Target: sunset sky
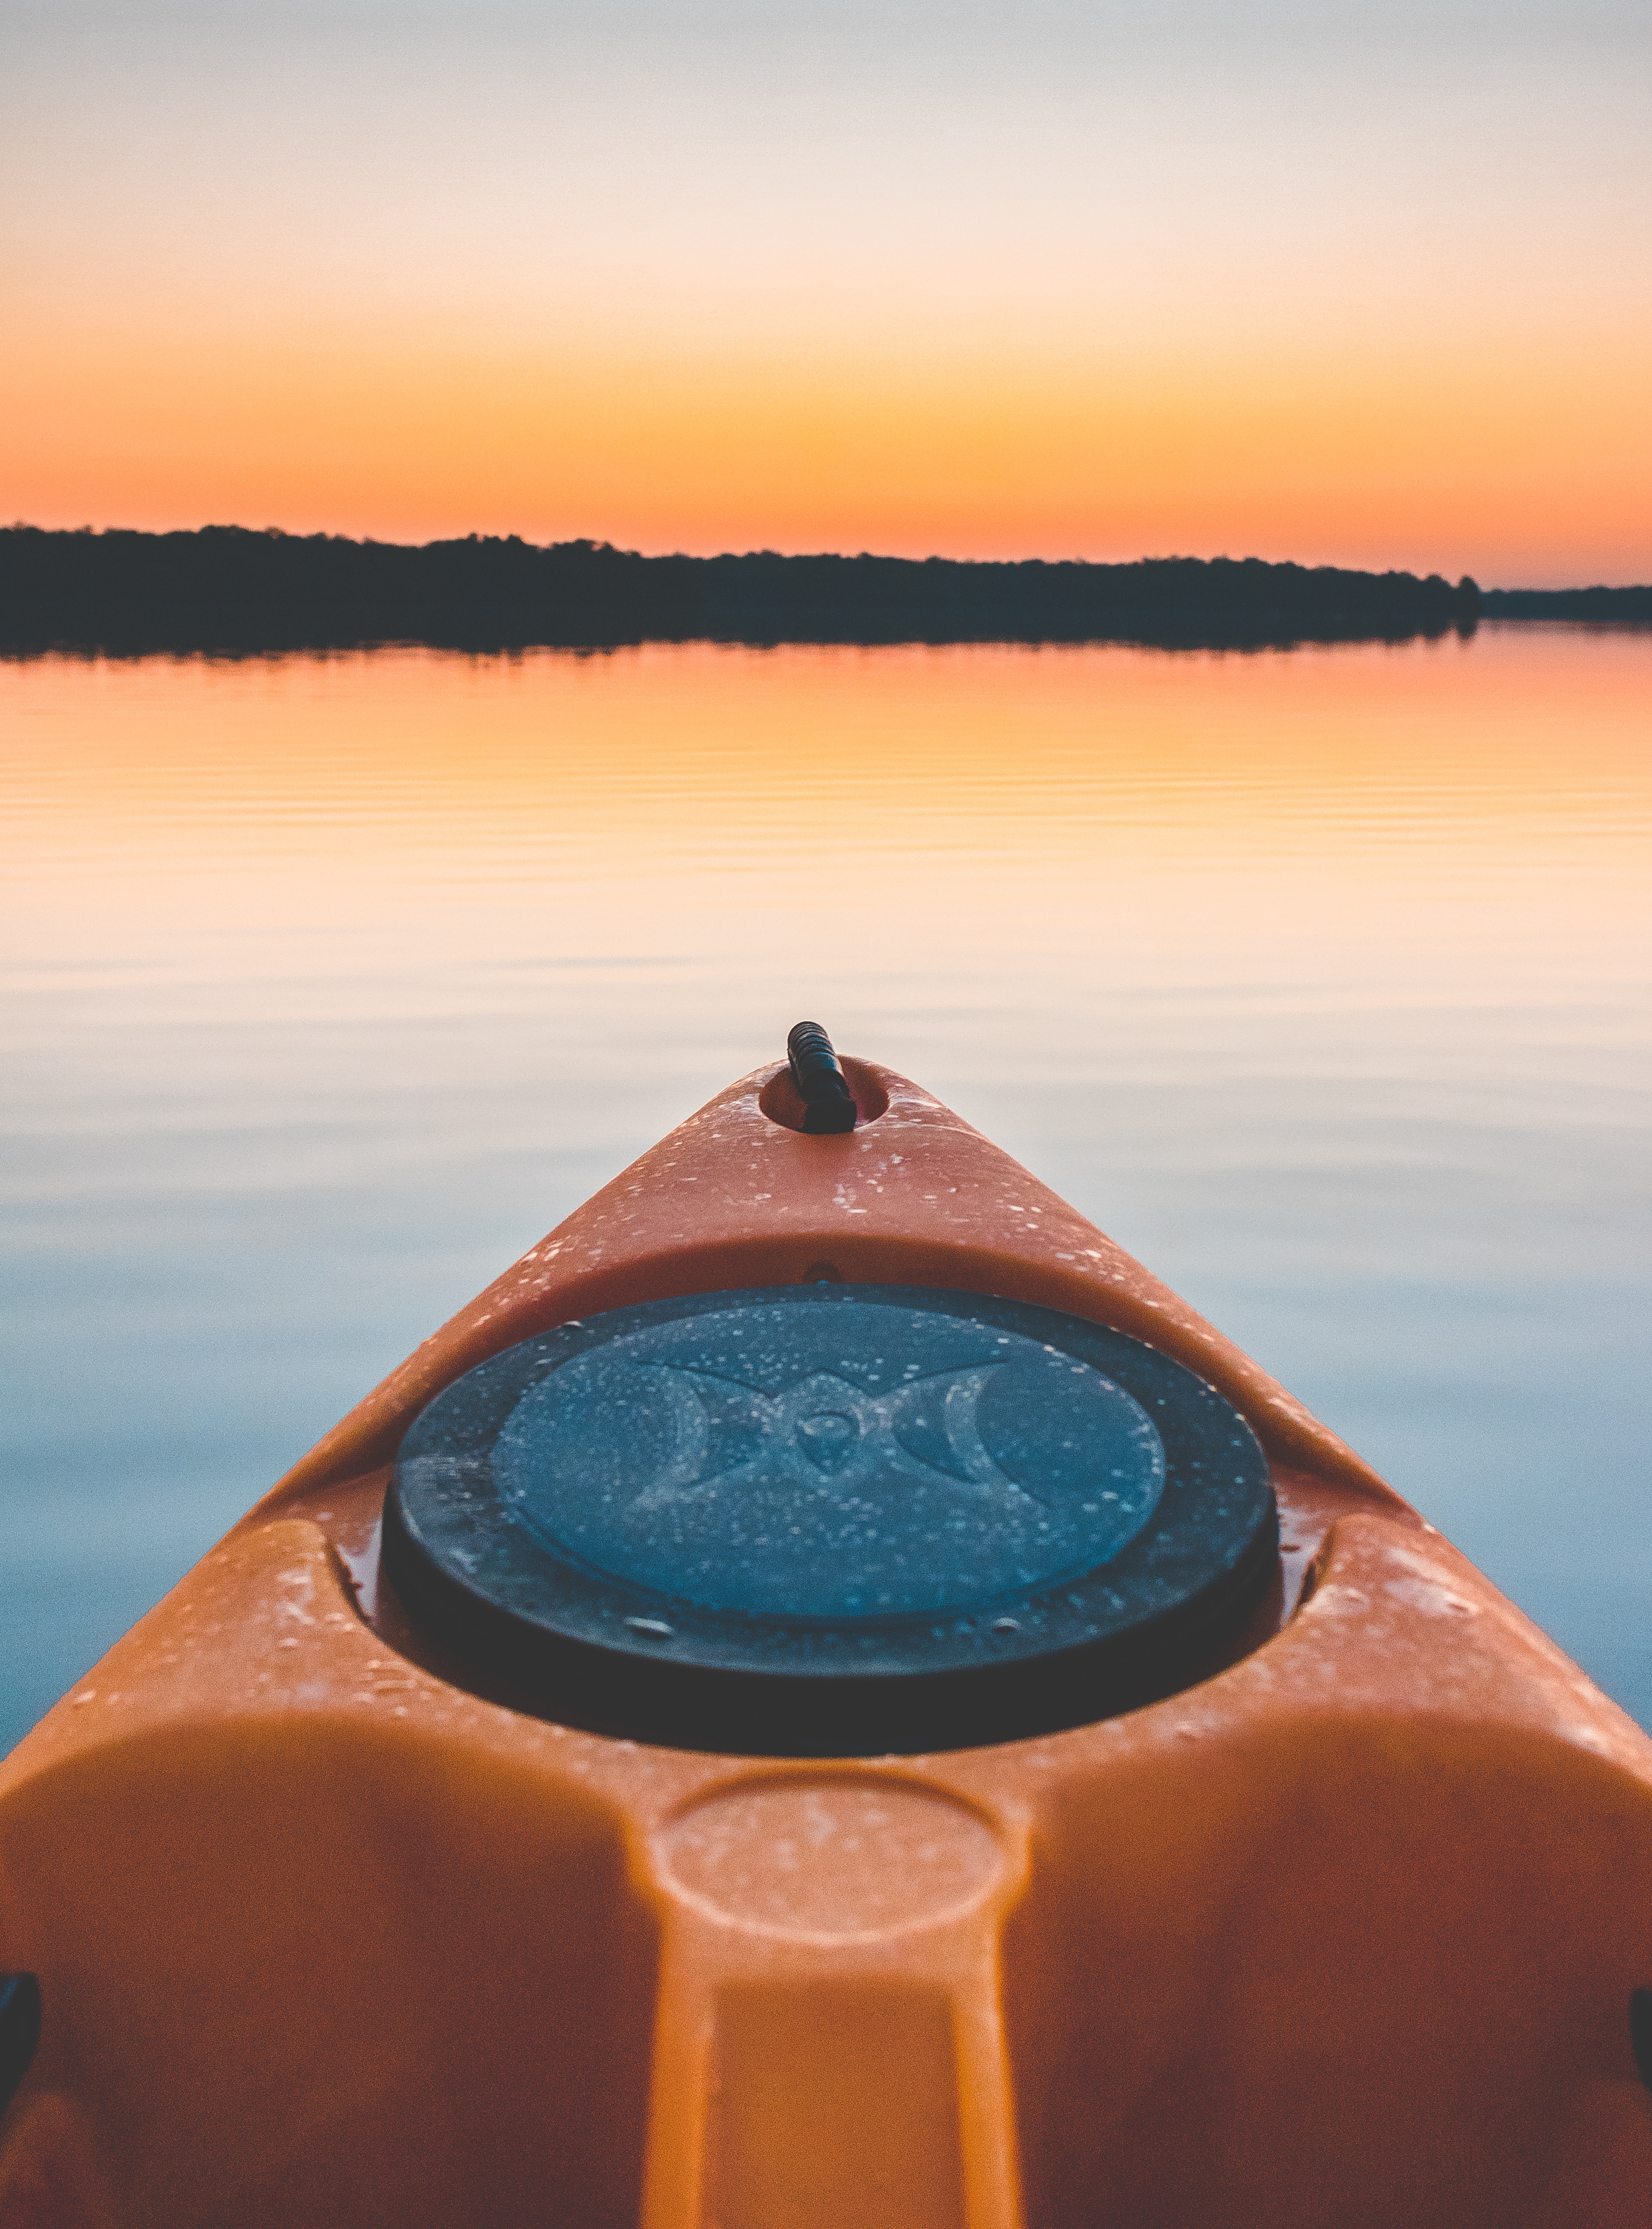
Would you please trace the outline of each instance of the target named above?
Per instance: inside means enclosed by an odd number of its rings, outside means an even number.
[[[1652,579],[1652,11],[1644,0],[453,0],[0,1],[7,122],[0,149],[0,514],[50,525],[241,524],[415,538],[472,530],[604,538],[650,550],[769,547],[999,556],[1244,555],[1472,573],[1488,585]]]

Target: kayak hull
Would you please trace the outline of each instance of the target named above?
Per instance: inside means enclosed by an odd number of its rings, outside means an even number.
[[[807,2229],[842,2216],[874,2229],[1076,2229],[1092,2221],[1305,2229],[1627,2223],[1652,2199],[1652,2111],[1630,2040],[1630,1997],[1652,1982],[1652,1743],[1352,1452],[1117,1248],[929,1095],[886,1070],[847,1063],[863,1122],[844,1136],[807,1137],[787,1122],[781,1075],[766,1070],[723,1095],[546,1239],[357,1410],[60,1704],[0,1769],[0,1959],[42,1979],[42,2044],[0,2132],[0,2219],[27,2225],[633,2224],[649,2229]],[[879,1757],[757,1757],[645,1744],[560,1725],[432,1641],[378,1578],[375,1532],[395,1446],[434,1393],[493,1352],[594,1309],[819,1276],[992,1293],[1087,1316],[1172,1353],[1234,1402],[1267,1449],[1281,1519],[1281,1558],[1246,1626],[1189,1686],[1099,1722],[997,1745]]]

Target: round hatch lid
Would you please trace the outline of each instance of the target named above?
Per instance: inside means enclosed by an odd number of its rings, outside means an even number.
[[[1192,1371],[1138,1341],[1073,1315],[978,1294],[897,1286],[820,1284],[690,1296],[607,1312],[527,1340],[466,1373],[426,1408],[403,1442],[386,1500],[386,1571],[415,1622],[481,1670],[511,1680],[534,1706],[571,1725],[678,1746],[775,1755],[852,1755],[972,1745],[1085,1723],[1201,1678],[1272,1570],[1277,1521],[1265,1457],[1239,1413]]]

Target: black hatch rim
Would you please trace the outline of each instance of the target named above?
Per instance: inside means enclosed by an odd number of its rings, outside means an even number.
[[[582,1730],[693,1750],[778,1756],[877,1755],[983,1745],[1088,1724],[1188,1686],[1213,1669],[1276,1568],[1278,1519],[1266,1459],[1249,1425],[1226,1399],[1186,1366],[1125,1333],[1063,1312],[979,1294],[905,1286],[818,1284],[694,1294],[601,1313],[524,1340],[465,1374],[426,1407],[402,1442],[385,1500],[384,1571],[416,1626],[526,1708]],[[710,1380],[738,1445],[778,1446],[805,1486],[832,1485],[832,1441],[795,1456],[790,1438],[832,1425],[833,1412],[794,1416],[826,1375],[844,1384],[842,1437],[879,1430],[884,1449],[916,1444],[915,1501],[931,1483],[965,1500],[978,1473],[998,1523],[964,1528],[976,1546],[974,1571],[940,1570],[935,1542],[959,1535],[958,1518],[914,1537],[920,1569],[834,1610],[832,1589],[862,1584],[854,1556],[802,1555],[777,1579],[779,1559],[725,1545],[677,1583],[650,1528],[624,1526],[643,1496],[599,1493],[590,1480],[630,1462],[634,1431],[602,1400],[614,1380],[634,1385],[638,1371]],[[1038,1545],[1011,1501],[1027,1476],[1065,1516],[1074,1493],[1073,1415],[1099,1421],[1109,1455],[1123,1442],[1134,1506],[1107,1538],[1107,1506],[1084,1500],[1063,1546]],[[875,1321],[881,1346],[897,1341],[951,1369],[908,1365],[877,1395],[858,1362],[822,1373],[819,1342],[834,1358]],[[935,1402],[902,1403],[910,1384],[951,1393],[967,1429],[935,1440]],[[743,1341],[764,1360],[721,1373],[672,1361]],[[983,1399],[997,1403],[996,1445],[1013,1444],[1008,1476],[987,1449],[977,1421]],[[589,1473],[546,1469],[544,1448],[559,1438],[582,1459],[596,1433]],[[988,1362],[1008,1356],[1021,1371],[1018,1409]],[[1016,1568],[993,1568],[1000,1534],[1018,1536]],[[738,1475],[701,1464],[691,1496]]]

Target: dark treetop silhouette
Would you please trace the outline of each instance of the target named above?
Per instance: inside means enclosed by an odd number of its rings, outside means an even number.
[[[1178,646],[1257,646],[1314,641],[1408,639],[1472,627],[1483,605],[1474,581],[1231,560],[1152,559],[1134,563],[918,562],[866,556],[647,557],[584,540],[540,548],[516,538],[476,537],[414,546],[223,527],[158,535],[125,530],[55,532],[20,525],[0,530],[0,643],[10,648],[258,652],[401,640],[477,649],[537,645],[605,646],[654,639],[781,642],[1124,641]]]
[[[1501,620],[1542,620],[1642,626],[1652,621],[1652,585],[1615,587],[1597,586],[1559,590],[1491,590],[1482,593],[1482,609],[1484,618]]]

